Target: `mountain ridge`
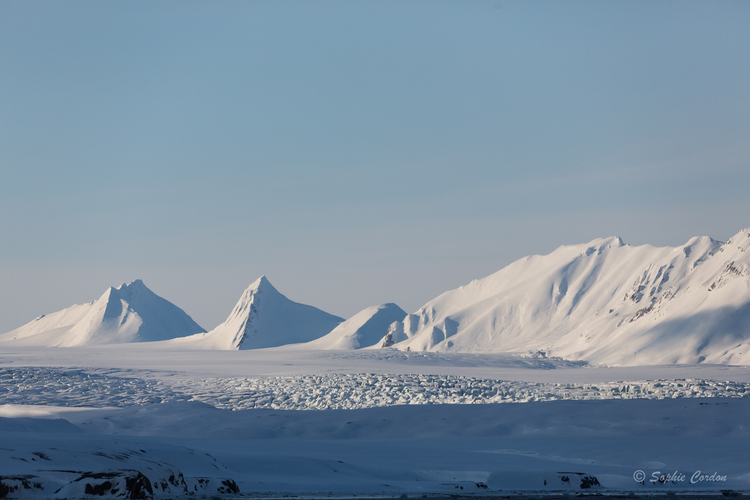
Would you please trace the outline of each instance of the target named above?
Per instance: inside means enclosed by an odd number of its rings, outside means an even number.
[[[599,238],[585,244],[561,246],[546,256],[535,255],[522,258],[486,277],[440,295],[390,329],[388,341],[394,348],[424,351],[501,352],[541,352],[551,355],[602,363],[625,364],[639,363],[750,362],[750,251],[750,232],[749,228],[741,231],[724,243],[705,237],[695,237],[679,247],[632,246],[623,243],[619,237]]]
[[[296,303],[277,291],[264,274],[245,289],[226,320],[207,333],[183,311],[154,293],[140,280],[107,289],[99,299],[40,317],[0,337],[0,342],[58,347],[166,340],[178,348],[243,350],[294,345],[296,349],[339,349],[388,348],[417,351],[534,354],[609,365],[719,363],[750,364],[750,228],[743,229],[724,242],[705,236],[694,237],[676,248],[626,244],[618,237],[597,238],[587,243],[561,246],[549,254],[525,256],[490,275],[441,294],[410,315],[392,303],[369,307],[346,320],[308,305]]]

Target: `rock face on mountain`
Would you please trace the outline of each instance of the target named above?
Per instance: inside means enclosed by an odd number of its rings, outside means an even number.
[[[343,319],[311,306],[297,303],[290,300],[275,289],[264,275],[246,289],[226,320],[210,332],[182,339],[178,343],[190,348],[219,349],[229,350],[262,348],[307,342],[317,339],[328,333],[341,323]]]
[[[724,244],[707,237],[696,237],[679,247],[629,246],[617,238],[598,239],[586,244],[560,247],[549,255],[524,257],[492,275],[440,295],[392,327],[381,343],[397,348],[424,351],[524,352],[611,364],[710,363],[750,364],[750,228],[741,231]]]
[[[402,321],[408,314],[393,302],[367,308],[337,326],[328,334],[301,347],[313,349],[340,350],[356,349],[374,346],[380,342],[390,325],[395,322]]]
[[[161,341],[194,334],[205,331],[180,308],[155,294],[140,280],[136,280],[131,283],[108,289],[97,301],[73,306],[52,314],[44,315],[19,328],[0,336],[0,342],[11,342],[18,345],[27,345],[57,347],[66,347],[115,343]]]

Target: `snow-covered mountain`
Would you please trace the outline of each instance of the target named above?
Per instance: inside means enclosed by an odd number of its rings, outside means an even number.
[[[152,292],[141,280],[136,280],[131,283],[108,289],[98,300],[85,304],[75,305],[52,314],[44,315],[13,331],[0,335],[0,342],[10,342],[20,345],[63,347],[116,343],[160,341],[194,334],[205,331],[180,308]]]
[[[368,307],[337,326],[329,333],[318,339],[307,343],[300,347],[314,349],[341,350],[355,349],[373,346],[379,343],[390,325],[395,322],[402,321],[408,314],[396,304],[388,303],[377,306]]]
[[[612,364],[725,363],[750,364],[750,232],[750,228],[739,232],[724,244],[707,237],[696,237],[679,247],[629,246],[619,238],[598,239],[586,244],[560,247],[549,255],[524,257],[492,275],[440,295],[401,322],[392,325],[382,343],[406,350],[494,352],[534,352],[542,356],[556,356]]]
[[[319,338],[328,333],[342,322],[343,318],[332,315],[312,306],[297,303],[292,301],[276,290],[266,277],[262,276],[254,282],[245,290],[229,316],[225,321],[210,332],[176,340],[181,346],[192,348],[233,350],[262,348],[307,342]]]

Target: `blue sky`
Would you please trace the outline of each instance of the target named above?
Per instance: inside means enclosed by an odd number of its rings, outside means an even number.
[[[395,302],[410,312],[442,292],[491,273],[527,254],[550,252],[558,246],[617,234],[630,244],[680,245],[695,234],[725,239],[750,223],[750,2],[574,2],[418,2],[46,2],[10,0],[0,3],[0,331],[8,331],[42,314],[97,298],[107,287],[140,278],[157,293],[178,304],[209,330],[224,319],[244,288],[263,273],[287,297],[347,317],[374,303]]]

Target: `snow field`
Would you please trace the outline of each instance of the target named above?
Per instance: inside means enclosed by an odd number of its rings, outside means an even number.
[[[303,410],[356,409],[399,405],[516,403],[563,400],[643,399],[750,397],[750,383],[697,379],[651,380],[610,382],[597,384],[548,383],[499,380],[455,375],[361,374],[341,374],[240,378],[183,378],[172,372],[125,370],[22,367],[0,369],[0,404],[69,406],[78,407],[123,407],[182,401],[195,401],[205,403],[219,409],[239,410],[252,409]]]

